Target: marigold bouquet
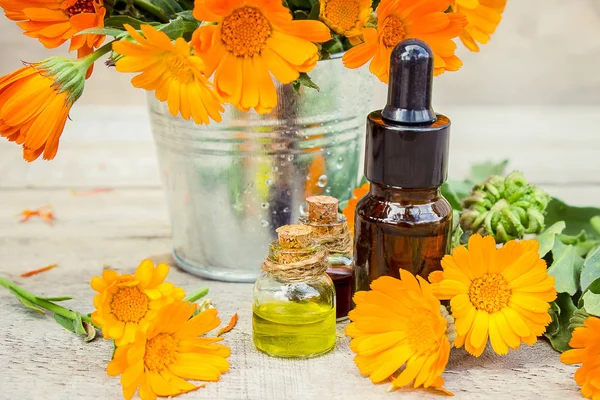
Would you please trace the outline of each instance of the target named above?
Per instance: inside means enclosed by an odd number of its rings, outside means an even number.
[[[274,81],[293,85],[298,92],[303,87],[318,89],[318,82],[313,82],[308,74],[319,61],[343,54],[343,62],[349,68],[358,68],[370,62],[370,69],[383,83],[388,80],[390,54],[395,45],[406,38],[418,38],[428,43],[435,55],[435,75],[458,70],[463,64],[455,54],[456,46],[453,39],[458,38],[471,50],[479,51],[478,43],[486,43],[500,21],[506,0],[185,0],[0,0],[0,5],[9,19],[15,21],[27,36],[38,39],[46,48],[55,48],[69,42],[69,51],[77,51],[77,58],[53,57],[37,63],[28,63],[22,68],[0,79],[0,135],[23,146],[23,158],[30,162],[42,156],[46,160],[54,159],[70,109],[83,93],[86,79],[90,78],[95,62],[110,53],[107,65],[116,67],[117,71],[139,74],[131,80],[135,87],[155,92],[157,99],[168,103],[171,114],[201,124],[222,120],[223,104],[228,103],[244,111],[271,112],[278,102]],[[107,36],[114,39],[105,44]]]

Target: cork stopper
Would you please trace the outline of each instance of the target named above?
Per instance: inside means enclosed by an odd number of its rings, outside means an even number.
[[[313,196],[306,199],[308,207],[308,216],[310,222],[328,224],[337,222],[338,218],[338,201],[336,198],[329,196]]]
[[[278,235],[278,240],[281,247],[287,249],[304,249],[310,246],[313,242],[312,233],[313,235],[313,228],[306,225],[287,225],[279,228],[276,231]]]

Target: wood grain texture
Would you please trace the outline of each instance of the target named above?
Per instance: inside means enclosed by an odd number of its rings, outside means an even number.
[[[92,311],[92,291],[88,282],[107,265],[121,272],[132,272],[143,258],[170,262],[171,239],[166,206],[160,185],[149,126],[143,108],[121,110],[83,107],[74,112],[56,162],[27,164],[21,161],[19,149],[12,144],[0,143],[0,274],[41,295],[75,295],[70,307],[85,312]],[[452,164],[453,177],[463,175],[474,160],[511,158],[513,167],[520,169],[555,195],[579,205],[600,205],[600,166],[593,158],[600,144],[597,127],[600,123],[600,115],[595,108],[566,110],[464,108],[456,108],[447,112],[454,117]],[[204,281],[173,268],[169,280],[189,291],[206,285],[225,325],[233,313],[239,313],[240,319],[236,328],[224,337],[232,350],[231,369],[220,382],[207,384],[207,388],[187,395],[185,399],[343,399],[440,398],[434,392],[405,390],[400,393],[385,393],[386,385],[373,385],[356,371],[342,325],[338,329],[338,346],[332,353],[317,359],[304,361],[285,361],[268,357],[254,350],[251,339],[251,285]],[[112,352],[111,343],[101,340],[86,344],[48,318],[26,309],[7,291],[0,289],[0,399],[96,399],[121,398],[119,379],[106,376],[105,367]],[[454,350],[446,374],[446,387],[461,399],[499,398],[550,399],[580,398],[579,390],[572,378],[575,368],[561,364],[558,356],[544,341],[498,358],[489,348],[480,359],[472,358],[462,350]],[[58,220],[52,228],[35,219],[19,225],[17,213],[24,208],[34,208],[52,203]],[[115,190],[91,196],[75,196],[68,190],[109,186]],[[59,264],[59,268],[28,278],[20,278],[19,274],[53,263]]]

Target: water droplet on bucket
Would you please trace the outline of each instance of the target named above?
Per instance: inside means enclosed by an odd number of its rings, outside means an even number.
[[[329,195],[331,192],[331,188],[327,188],[325,191],[325,193]]]
[[[264,201],[261,205],[262,208],[265,209],[269,209],[270,205],[269,203],[265,202]]]
[[[289,213],[291,211],[289,207],[285,207],[283,210],[283,213]]]
[[[327,175],[321,175],[318,180],[317,185],[318,186],[322,188],[326,186],[328,181],[328,179]]]
[[[337,158],[336,166],[338,169],[342,169],[344,166],[345,161],[343,157],[341,156]]]
[[[308,181],[311,180],[311,176],[309,173],[306,177],[307,182]]]
[[[307,207],[306,203],[302,203],[299,207],[300,214],[303,215],[307,214]]]
[[[272,168],[273,173],[274,172],[278,172],[279,171],[279,167],[275,166]]]
[[[268,221],[264,220],[261,220],[261,225],[264,227],[268,227],[270,225]]]
[[[326,153],[327,156],[330,156],[332,154],[331,150],[328,150]]]
[[[274,183],[273,182],[271,179],[267,179],[265,183],[266,183],[266,185],[270,186]]]
[[[291,154],[287,156],[287,160],[290,162],[294,160],[294,156],[295,155]]]

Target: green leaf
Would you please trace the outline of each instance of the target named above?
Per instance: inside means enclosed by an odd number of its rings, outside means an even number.
[[[308,17],[309,20],[319,20],[320,12],[320,5],[319,1],[316,1],[313,5]]]
[[[451,242],[451,248],[453,249],[460,245],[460,240],[464,232],[459,222],[460,218],[460,214],[457,210],[453,210],[453,232]]]
[[[159,25],[154,22],[146,22],[139,19],[134,18],[130,16],[122,15],[115,15],[117,16],[112,16],[106,19],[104,24],[106,28],[116,28],[122,30],[122,32],[126,32],[124,26],[125,24],[131,25],[134,29],[139,30],[142,24]]]
[[[7,289],[12,292],[21,303],[28,308],[43,314],[47,313],[42,309],[35,304],[26,298],[22,296],[19,292],[19,291],[12,287],[7,287]]]
[[[595,216],[590,219],[590,224],[595,232],[596,234],[600,235],[600,216]]]
[[[588,289],[588,288],[592,283],[600,278],[600,247],[597,247],[596,249],[588,254],[584,262],[581,274],[581,280],[580,278],[581,288],[582,292]]]
[[[570,296],[566,293],[559,293],[555,302],[551,303],[551,308],[549,312],[552,317],[552,321],[544,335],[550,342],[553,348],[559,352],[563,352],[570,349],[568,342],[569,343],[571,336],[571,332],[569,329],[570,320],[576,309]]]
[[[77,312],[78,313],[75,313],[76,318],[72,321],[74,332],[78,335],[87,335],[87,332],[83,325],[83,320],[82,322],[81,314]]]
[[[505,174],[505,171],[508,164],[508,160],[505,160],[499,163],[494,163],[490,161],[483,163],[474,164],[471,169],[469,180],[474,181],[475,184],[485,181],[491,176],[497,175],[501,176]]]
[[[600,208],[590,207],[576,207],[570,206],[558,199],[554,198],[550,201],[546,211],[545,221],[547,225],[551,225],[559,221],[564,221],[566,224],[566,229],[564,233],[570,235],[577,235],[584,229],[589,236],[589,238],[599,238],[600,234],[595,230],[590,220],[596,216],[600,216]]]
[[[454,210],[462,211],[462,204],[463,200],[469,196],[472,189],[474,183],[470,181],[448,181],[442,185],[441,192],[444,197],[448,200]]]
[[[36,296],[36,300],[37,299],[44,301],[57,302],[72,300],[74,298],[72,297],[65,296],[61,297],[44,297]]]
[[[208,294],[209,290],[208,288],[202,288],[189,295],[183,300],[186,301],[193,303],[204,297]]]
[[[184,11],[182,7],[174,0],[152,0],[152,3],[160,8],[167,16],[171,16],[177,13]]]
[[[42,314],[46,314],[46,312],[41,308],[37,306],[33,303],[27,299],[19,295],[16,295],[17,298],[22,304],[28,308],[38,312]]]
[[[580,298],[578,306],[581,308],[584,308],[587,313],[595,316],[600,317],[600,277],[590,284],[587,289]]]
[[[556,236],[562,232],[566,227],[565,221],[559,221],[554,224],[548,228],[542,233],[535,238],[540,244],[539,251],[540,257],[543,257],[549,252],[553,249],[555,242]]]
[[[311,88],[320,91],[320,90],[319,86],[315,84],[309,76],[308,74],[304,73],[300,73],[300,74],[299,78],[295,81],[294,82],[293,81],[294,89],[297,93],[299,93],[300,87],[303,86]]]
[[[56,322],[69,331],[73,333],[75,333],[74,325],[73,320],[70,319],[58,314],[54,314],[54,318]]]
[[[113,28],[104,27],[102,28],[90,28],[77,32],[75,36],[90,34],[112,36],[116,38],[123,36],[127,34],[127,32],[119,29]]]
[[[589,316],[585,311],[585,309],[581,308],[577,308],[570,319],[568,329],[572,332],[575,328],[584,326],[584,322]]]
[[[580,277],[583,264],[583,259],[577,255],[574,246],[570,245],[564,245],[561,241],[556,241],[552,250],[553,258],[554,261],[548,270],[548,274],[556,278],[555,287],[558,293],[567,293],[572,296],[576,294],[579,290]]]
[[[187,21],[182,18],[178,18],[159,28],[159,30],[165,33],[173,40],[184,36],[185,33],[192,32],[198,28],[199,24],[196,22]]]

